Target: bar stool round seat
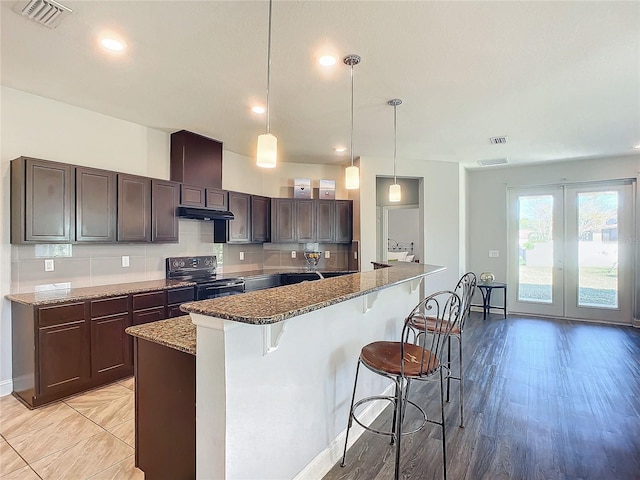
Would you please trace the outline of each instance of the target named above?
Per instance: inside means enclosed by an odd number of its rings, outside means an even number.
[[[426,352],[425,358],[423,358],[423,347],[410,343],[405,343],[404,348],[404,362],[401,362],[401,345],[399,342],[379,341],[367,345],[361,349],[361,358],[364,365],[378,373],[393,375],[400,375],[404,369],[404,376],[417,378],[421,376],[433,374],[439,366],[439,360],[431,351]]]

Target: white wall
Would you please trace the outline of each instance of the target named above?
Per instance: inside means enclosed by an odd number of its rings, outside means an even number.
[[[416,246],[416,254],[422,263],[444,266],[448,269],[430,278],[429,293],[438,289],[450,289],[457,281],[461,272],[460,257],[459,253],[462,231],[459,221],[460,201],[459,181],[460,169],[457,163],[409,160],[403,159],[397,162],[397,176],[417,178],[421,179],[421,207],[419,228],[423,231],[424,244]],[[360,206],[359,227],[361,270],[366,271],[372,269],[371,262],[376,261],[376,176],[393,175],[393,166],[387,158],[360,157],[360,189],[356,195]]]
[[[630,156],[604,159],[580,160],[530,166],[476,169],[468,171],[468,197],[469,269],[477,273],[487,271],[494,273],[498,281],[507,281],[507,187],[537,186],[629,178],[640,178],[640,154]],[[500,254],[499,258],[488,258],[488,250],[499,250]],[[639,317],[640,306],[636,307],[636,318]],[[640,198],[635,212],[640,212]],[[636,273],[638,269],[638,257],[636,257]],[[640,227],[640,218],[637,222]]]

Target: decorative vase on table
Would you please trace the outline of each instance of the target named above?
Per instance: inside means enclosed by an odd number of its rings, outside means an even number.
[[[495,279],[495,277],[493,273],[489,272],[485,272],[481,273],[479,278],[482,283],[490,283],[494,281]]]

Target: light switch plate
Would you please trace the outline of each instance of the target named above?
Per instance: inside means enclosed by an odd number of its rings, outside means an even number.
[[[46,259],[45,262],[45,270],[46,272],[50,272],[54,271],[54,260],[52,259]]]
[[[488,255],[491,258],[498,258],[499,256],[499,251],[497,250],[489,250]]]
[[[296,251],[291,251],[291,258],[294,259],[296,258]]]
[[[329,259],[330,257],[330,252],[328,249],[326,252],[325,250],[324,257],[325,259]]]
[[[356,260],[358,259],[358,255],[357,251],[352,252],[354,253],[354,259]]]
[[[122,256],[122,260],[121,258],[122,263],[122,267],[125,268],[126,268],[130,266],[130,257],[128,256]]]
[[[244,254],[245,253],[241,251],[240,253],[239,251],[239,257],[240,261],[243,261],[245,257]]]

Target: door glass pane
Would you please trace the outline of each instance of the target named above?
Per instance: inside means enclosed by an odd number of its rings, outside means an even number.
[[[603,191],[578,193],[578,210],[577,214],[579,242],[578,251],[578,305],[591,307],[618,308],[618,191]]]
[[[518,283],[518,300],[542,303],[552,303],[553,267],[553,224],[552,220],[553,206],[553,199],[552,195],[519,196],[519,260]]]

